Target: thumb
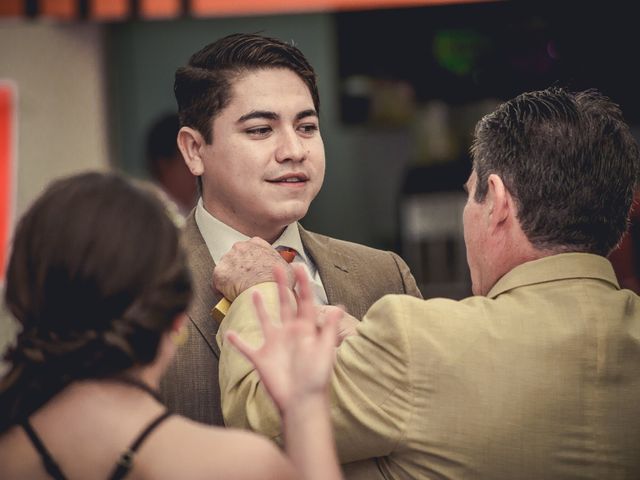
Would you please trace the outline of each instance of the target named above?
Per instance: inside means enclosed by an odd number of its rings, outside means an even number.
[[[253,237],[248,241],[251,243],[265,247],[271,248],[271,245],[263,239],[259,237]]]

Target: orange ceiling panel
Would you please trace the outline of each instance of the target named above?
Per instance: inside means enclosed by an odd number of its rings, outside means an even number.
[[[77,2],[74,0],[40,0],[39,5],[39,15],[47,17],[51,17],[65,20],[72,19],[77,17]]]
[[[139,13],[142,18],[154,19],[167,18],[172,18],[180,16],[182,13],[182,9],[181,0],[139,0]]]
[[[474,3],[482,0],[303,0],[206,0],[191,0],[191,13],[195,16],[228,15],[237,14],[272,13],[315,11],[348,10],[385,8],[462,3]]]
[[[0,3],[0,17],[19,16],[23,16],[25,8],[24,0],[2,0]]]
[[[98,20],[118,20],[127,19],[131,13],[131,2],[128,0],[91,0],[90,4],[89,17]]]

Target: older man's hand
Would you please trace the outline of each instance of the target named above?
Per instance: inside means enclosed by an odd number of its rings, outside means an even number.
[[[293,289],[295,282],[294,274],[290,266],[269,243],[258,237],[245,241],[235,243],[231,250],[225,254],[215,268],[213,275],[213,286],[231,302],[245,290],[259,283],[275,281],[273,271],[276,264],[285,269],[290,288]]]

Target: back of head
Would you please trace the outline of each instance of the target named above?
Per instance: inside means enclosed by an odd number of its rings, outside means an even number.
[[[219,112],[225,108],[231,99],[233,78],[250,70],[277,68],[288,69],[297,74],[309,88],[316,110],[319,114],[319,97],[314,70],[299,49],[294,46],[273,38],[252,34],[232,34],[206,46],[191,56],[187,66],[179,68],[175,75],[174,91],[177,101],[181,125],[191,127],[199,131],[208,143],[212,142],[211,129],[211,122]]]
[[[179,119],[177,114],[173,113],[169,113],[164,115],[153,122],[146,135],[146,158],[149,171],[155,180],[160,180],[161,172],[161,163],[172,161],[182,162],[182,158],[179,152],[176,139],[179,128]]]
[[[157,199],[133,186],[125,179],[113,174],[87,173],[54,182],[21,219],[15,233],[12,253],[7,273],[6,302],[9,309],[23,327],[16,344],[5,357],[12,367],[0,384],[0,408],[3,412],[0,431],[32,413],[73,380],[114,376],[135,365],[144,365],[154,361],[162,334],[170,329],[176,316],[186,309],[190,296],[190,278],[176,229]]]
[[[559,88],[551,88],[547,90],[523,94],[503,104],[494,112],[484,117],[476,127],[474,143],[471,150],[477,175],[476,201],[483,201],[487,192],[487,178],[492,172],[499,175],[517,203],[518,219],[525,234],[536,248],[560,252],[574,251],[607,255],[618,243],[627,226],[629,212],[640,171],[640,162],[637,145],[617,105],[594,90],[572,93]]]

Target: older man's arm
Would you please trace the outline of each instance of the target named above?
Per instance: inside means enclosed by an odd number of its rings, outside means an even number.
[[[406,326],[408,321],[401,305],[409,297],[387,296],[373,306],[358,327],[358,335],[347,338],[339,349],[331,387],[331,411],[339,457],[343,463],[390,454],[401,439],[412,410],[411,402],[412,388],[409,369],[410,357],[409,341]],[[263,283],[252,287],[238,296],[221,325],[217,338],[221,351],[219,368],[223,415],[228,426],[247,428],[264,434],[281,442],[281,426],[277,411],[261,384],[257,374],[249,363],[229,345],[224,344],[224,332],[233,328],[245,341],[257,346],[263,341],[251,300],[252,291],[258,290],[263,296],[267,311],[278,313],[278,297],[275,283]]]

